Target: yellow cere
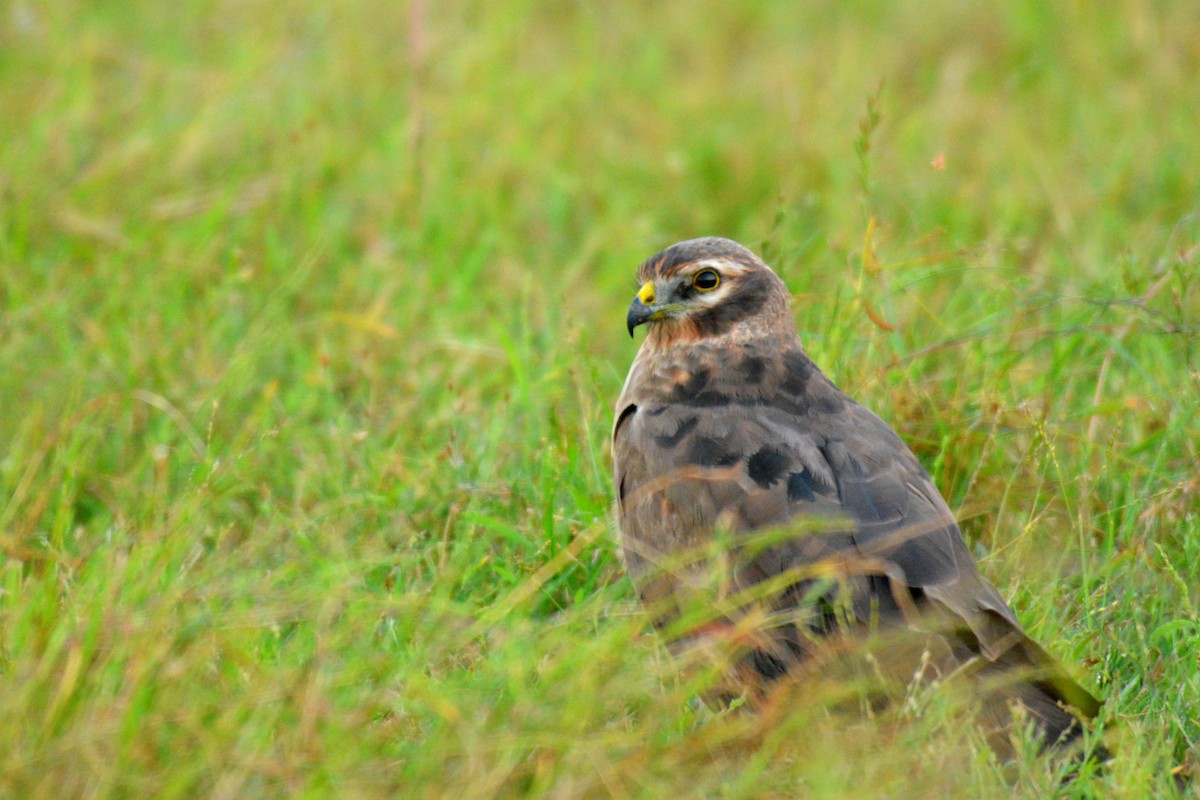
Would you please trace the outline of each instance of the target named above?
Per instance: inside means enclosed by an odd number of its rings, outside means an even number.
[[[637,294],[638,299],[645,305],[652,305],[655,300],[655,287],[653,281],[647,281],[641,288]]]

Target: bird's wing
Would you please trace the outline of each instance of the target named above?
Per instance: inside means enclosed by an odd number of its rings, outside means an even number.
[[[714,363],[706,372],[693,370],[690,391],[671,394],[627,392],[619,407],[613,442],[619,518],[626,556],[635,579],[658,557],[703,545],[717,528],[745,531],[781,526],[802,516],[850,519],[853,527],[818,536],[799,535],[755,558],[760,578],[831,556],[851,554],[867,562],[894,566],[913,595],[943,612],[965,648],[993,660],[1019,657],[1026,665],[1061,676],[1052,659],[1024,635],[1011,609],[978,571],[951,512],[918,460],[885,422],[838,391],[798,347],[773,361],[773,368],[752,385]],[[1083,711],[1092,711],[1096,702],[1082,690],[1058,692]]]
[[[854,536],[857,552],[896,564],[903,573],[904,581],[943,614],[946,632],[965,653],[984,656],[984,669],[999,675],[1009,671],[1015,687],[1008,692],[1044,722],[1050,740],[1072,728],[1071,716],[1054,710],[1060,700],[1093,718],[1101,704],[1064,672],[1056,660],[1024,633],[1013,612],[992,585],[980,574],[949,508],[919,461],[889,426],[870,411],[844,397],[822,374],[810,376],[809,396],[819,400],[807,424],[825,442],[820,449],[836,480],[840,503],[858,523]]]

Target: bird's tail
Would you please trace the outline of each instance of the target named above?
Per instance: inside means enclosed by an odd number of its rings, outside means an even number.
[[[1097,717],[1102,703],[1068,675],[1057,661],[1035,642],[1019,631],[1013,631],[1012,644],[988,659],[984,659],[976,675],[985,691],[984,712],[989,730],[989,740],[999,754],[1012,749],[1009,738],[1016,706],[1032,722],[1043,741],[1042,749],[1076,753],[1082,745],[1086,722]],[[1082,757],[1097,762],[1103,762],[1111,756],[1103,744],[1096,744]]]

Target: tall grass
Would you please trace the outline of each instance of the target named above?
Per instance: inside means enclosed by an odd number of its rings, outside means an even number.
[[[15,797],[536,797],[1165,796],[1172,768],[1200,765],[1200,532],[1196,449],[1200,436],[1200,139],[1195,132],[1200,19],[1186,3],[711,3],[158,3],[12,3],[0,10],[0,724],[0,795]],[[1108,772],[1058,789],[1053,765],[1026,758],[1012,784],[968,721],[935,692],[883,722],[836,712],[837,682],[817,684],[775,715],[714,715],[694,700],[710,674],[669,660],[646,626],[614,552],[607,443],[613,403],[634,350],[622,328],[636,264],[671,241],[707,234],[731,236],[764,253],[794,290],[797,321],[810,353],[843,388],[893,423],[934,474],[983,564],[1030,630],[1106,701],[1102,728],[1119,755]]]

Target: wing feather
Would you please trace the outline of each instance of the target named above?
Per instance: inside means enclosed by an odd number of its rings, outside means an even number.
[[[949,508],[916,457],[884,421],[839,392],[797,347],[773,363],[797,374],[776,374],[756,387],[721,380],[722,370],[706,365],[703,392],[693,397],[679,391],[622,401],[613,439],[615,476],[619,491],[618,515],[626,561],[636,583],[673,554],[705,546],[719,526],[742,534],[782,526],[796,519],[831,520],[833,531],[814,536],[799,534],[756,554],[747,580],[762,580],[833,557],[860,559],[861,563],[881,565],[887,577],[858,582],[859,591],[872,595],[855,600],[863,616],[895,591],[894,577],[948,621],[950,644],[968,657],[980,653],[992,664],[1014,659],[1045,674],[1053,696],[1094,714],[1097,701],[1066,676],[1052,659],[1023,633],[1011,609],[978,571]],[[647,602],[672,591],[659,583],[642,583],[640,589]],[[833,520],[850,520],[850,533]]]

